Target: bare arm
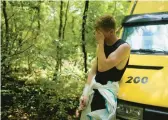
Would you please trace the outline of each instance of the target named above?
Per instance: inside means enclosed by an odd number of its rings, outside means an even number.
[[[109,69],[114,67],[118,65],[118,64],[124,60],[129,57],[130,53],[130,46],[126,43],[124,44],[123,44],[120,46],[113,52],[107,57],[109,58],[106,58],[104,51],[104,46],[103,44],[99,44],[98,53],[98,69],[101,73],[102,72],[109,70]]]
[[[97,63],[97,58],[95,58],[92,63],[91,69],[90,70],[88,74],[87,83],[88,84],[90,85],[91,83],[92,78],[96,75]]]
[[[79,110],[85,109],[83,108],[85,107],[87,102],[86,102],[88,99],[88,93],[90,89],[90,85],[94,76],[95,76],[97,67],[97,58],[95,58],[92,63],[91,69],[90,70],[88,74],[87,83],[86,81],[85,87],[83,91],[83,93],[80,99],[80,105]]]

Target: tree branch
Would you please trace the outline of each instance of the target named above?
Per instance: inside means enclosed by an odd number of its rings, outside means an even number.
[[[35,45],[33,44],[31,45],[24,50],[14,54],[9,57],[12,57],[19,54],[23,53],[29,49],[33,46]]]

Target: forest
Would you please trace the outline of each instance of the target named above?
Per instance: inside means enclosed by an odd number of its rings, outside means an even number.
[[[96,42],[94,32],[94,26],[96,19],[105,14],[113,15],[117,24],[117,28],[121,28],[121,23],[128,10],[130,3],[129,1],[113,1],[109,0],[103,1],[81,1],[66,0],[62,1],[1,1],[1,100],[1,119],[4,120],[75,120],[75,111],[79,104],[79,99],[80,97],[87,78],[87,74],[90,68],[91,62],[95,56],[96,48]],[[117,32],[118,36],[119,32]]]

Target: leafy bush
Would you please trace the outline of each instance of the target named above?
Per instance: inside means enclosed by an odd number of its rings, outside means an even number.
[[[79,103],[79,97],[84,84],[84,75],[77,72],[70,70],[75,67],[69,67],[68,69],[64,69],[59,76],[59,78],[57,81],[53,81],[46,79],[41,78],[38,76],[35,81],[38,81],[38,84],[26,84],[25,85],[26,81],[20,80],[16,80],[13,78],[7,78],[3,80],[2,84],[2,88],[1,92],[2,96],[2,119],[6,120],[7,119],[12,120],[17,119],[23,119],[28,120],[26,119],[37,120],[60,120],[74,119],[75,111]],[[29,81],[33,78],[26,80]]]

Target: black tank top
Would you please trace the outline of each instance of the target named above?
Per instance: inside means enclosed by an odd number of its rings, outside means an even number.
[[[119,70],[115,67],[114,67],[107,71],[103,72],[99,72],[97,68],[97,73],[95,78],[96,82],[98,82],[104,85],[105,84],[107,84],[107,81],[113,81],[111,82],[119,81],[120,81],[120,80],[122,77],[125,71],[128,64],[129,58],[127,62],[127,63],[123,69],[121,70]],[[106,57],[106,58],[108,57],[110,53],[114,52],[119,46],[125,43],[126,43],[126,42],[120,39],[111,46],[106,46],[108,45],[104,44],[104,49]]]

